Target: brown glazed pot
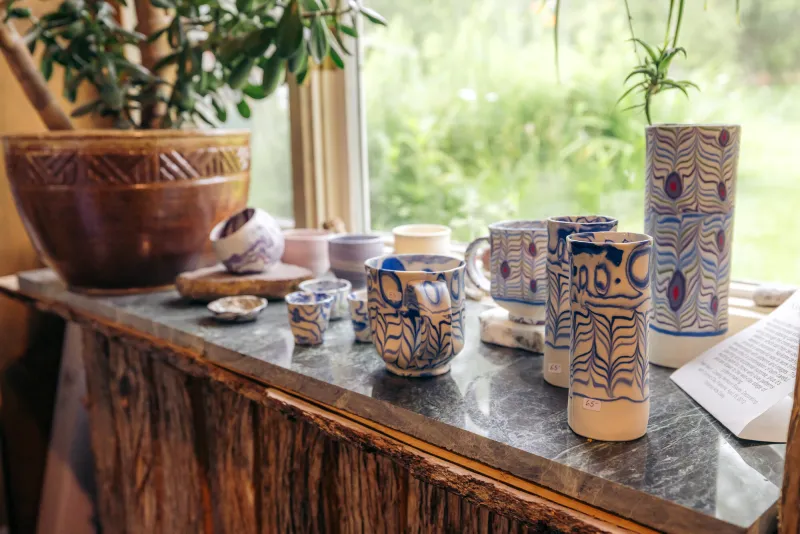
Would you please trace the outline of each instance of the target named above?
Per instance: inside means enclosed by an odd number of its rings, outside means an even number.
[[[13,135],[3,138],[7,171],[17,208],[28,233],[41,257],[75,290],[109,292],[154,289],[172,284],[179,273],[217,263],[207,237],[216,223],[246,206],[248,196],[250,157],[248,131],[184,131],[162,130],[145,131],[85,130]]]

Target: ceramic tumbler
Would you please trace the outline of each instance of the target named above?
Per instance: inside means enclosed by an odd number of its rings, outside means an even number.
[[[349,309],[347,301],[347,297],[350,293],[352,288],[350,282],[346,280],[332,279],[314,279],[305,281],[299,283],[299,290],[311,293],[325,293],[331,295],[334,299],[331,311],[331,320],[336,320],[343,319],[349,316]]]
[[[372,342],[372,336],[369,321],[367,290],[362,289],[351,293],[348,297],[349,310],[356,341],[368,343]]]
[[[396,227],[393,230],[395,254],[420,254],[451,255],[451,230],[448,226],[428,224],[410,224]]]
[[[645,231],[654,237],[653,300],[654,313],[649,338],[651,362],[670,367],[679,367],[718,343],[724,338],[728,329],[728,300],[731,264],[731,245],[733,234],[733,218],[741,127],[734,125],[657,125],[646,128],[646,146]]]
[[[366,262],[367,271],[368,305],[373,342],[389,371],[402,376],[417,377],[440,375],[449,372],[452,359],[460,353],[464,345],[465,298],[464,283],[465,261],[446,256],[422,254],[418,255],[390,255],[371,259]]]
[[[252,208],[247,208],[219,223],[213,228],[209,236],[216,256],[229,272],[237,274],[258,273],[269,269],[279,262],[284,252],[285,244],[282,232],[276,220],[263,210]]]
[[[349,234],[332,237],[329,242],[329,251],[331,270],[338,278],[348,280],[356,290],[366,286],[366,274],[364,263],[368,259],[384,255],[384,244],[382,236],[370,234]]]
[[[312,293],[299,291],[290,294],[285,297],[290,325],[296,344],[301,345],[317,345],[323,343],[324,335],[329,323],[334,297],[325,293]]]
[[[621,232],[576,233],[567,238],[570,260],[569,302],[572,319],[571,326],[568,421],[573,432],[588,438],[607,441],[624,441],[636,439],[645,434],[649,417],[650,401],[647,342],[651,311],[651,263],[652,239],[649,235]]]
[[[566,242],[566,237],[577,232],[607,231],[616,230],[617,220],[610,217],[589,215],[591,216],[567,216],[548,218],[547,266],[548,294],[546,313],[545,344],[543,363],[543,376],[548,383],[560,387],[567,388],[569,384],[570,311],[569,306],[569,254]]]
[[[496,303],[509,312],[509,317],[512,321],[528,324],[544,324],[547,295],[546,259],[547,255],[547,227],[545,221],[505,221],[489,225],[489,236],[478,238],[469,245],[465,254],[467,275],[473,283],[485,291],[489,292]],[[477,264],[477,255],[480,245],[489,242],[491,252],[490,267],[490,280],[482,273]]]
[[[327,230],[309,229],[293,229],[284,231],[285,249],[282,260],[284,263],[301,266],[310,270],[315,277],[320,277],[329,271],[330,265],[328,247],[328,242],[332,235]]]

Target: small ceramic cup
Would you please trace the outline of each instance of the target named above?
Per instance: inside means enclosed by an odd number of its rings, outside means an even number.
[[[396,227],[392,230],[394,237],[394,254],[420,254],[451,255],[451,230],[448,226],[428,224],[410,224]]]
[[[490,293],[496,303],[508,311],[510,320],[520,323],[531,324],[544,324],[547,299],[547,276],[546,267],[547,245],[547,227],[545,221],[505,221],[489,225],[489,236],[476,239],[468,247],[465,256],[467,265],[466,272],[471,281],[477,286]],[[484,243],[489,243],[491,251],[490,268],[491,279],[487,278],[477,266],[477,255],[479,246]]]
[[[237,274],[258,273],[267,270],[279,262],[284,252],[285,242],[282,232],[276,220],[263,210],[252,208],[247,208],[217,224],[212,230],[209,237],[216,255],[229,272]]]
[[[571,326],[568,422],[574,432],[587,438],[609,441],[635,440],[645,434],[649,417],[650,397],[647,346],[647,335],[651,314],[651,255],[653,240],[649,235],[623,232],[577,233],[566,238],[570,259],[569,303],[572,318]]]
[[[284,231],[285,249],[282,260],[284,263],[301,266],[312,271],[314,277],[319,277],[327,273],[330,267],[328,248],[328,241],[332,235],[327,230],[309,229],[292,229]]]
[[[379,235],[357,234],[349,234],[332,237],[329,242],[329,252],[331,269],[338,278],[350,281],[354,289],[364,288],[366,284],[366,274],[364,263],[367,260],[384,254],[383,238]]]
[[[371,329],[369,323],[369,318],[367,296],[367,289],[363,289],[353,292],[348,295],[348,300],[350,315],[356,341],[368,343],[372,342],[372,338]]]
[[[334,300],[334,296],[324,293],[310,293],[303,291],[299,291],[290,294],[285,297],[290,325],[296,344],[301,345],[317,345],[322,343],[324,339],[324,333],[327,329]]]
[[[389,371],[402,376],[416,377],[435,376],[449,372],[452,359],[460,353],[464,346],[465,299],[464,282],[465,261],[446,256],[422,254],[418,255],[389,255],[371,259],[366,262],[368,277],[368,305],[373,342]]]
[[[331,312],[331,320],[337,320],[345,318],[349,316],[347,297],[353,288],[348,280],[332,279],[313,279],[299,283],[299,290],[311,293],[325,293],[334,297],[334,300]]]

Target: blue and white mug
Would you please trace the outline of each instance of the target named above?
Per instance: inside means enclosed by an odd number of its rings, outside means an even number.
[[[302,291],[298,291],[289,294],[285,298],[290,326],[295,339],[295,343],[299,345],[317,345],[322,343],[324,339],[324,333],[328,326],[335,297],[326,293],[314,293]]]
[[[465,295],[464,288],[465,261],[442,255],[410,254],[406,255],[389,255],[370,259],[365,262],[367,273],[368,303],[373,342],[389,371],[402,376],[415,377],[436,376],[449,372],[452,359],[464,348]]]

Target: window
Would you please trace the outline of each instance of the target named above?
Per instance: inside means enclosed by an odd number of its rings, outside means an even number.
[[[635,63],[623,3],[618,0],[562,1],[560,19],[560,80],[556,76],[553,45],[554,5],[553,0],[436,0],[429,2],[370,1],[389,21],[388,29],[365,24],[361,84],[366,114],[366,135],[372,228],[383,231],[408,222],[444,223],[452,227],[456,239],[465,241],[486,233],[487,223],[508,218],[533,218],[581,212],[605,213],[620,218],[620,229],[635,231],[643,229],[644,119],[641,113],[622,110],[634,100],[616,105],[626,75]],[[733,1],[688,2],[680,42],[688,50],[688,58],[675,60],[673,76],[697,82],[703,91],[691,91],[689,100],[675,90],[656,97],[653,122],[728,122],[743,125],[736,204],[733,277],[800,283],[800,234],[786,232],[800,198],[800,171],[795,155],[800,126],[800,70],[795,54],[800,44],[800,8],[793,0],[742,1],[741,24],[737,23]],[[630,0],[636,35],[656,43],[663,35],[668,3]]]

